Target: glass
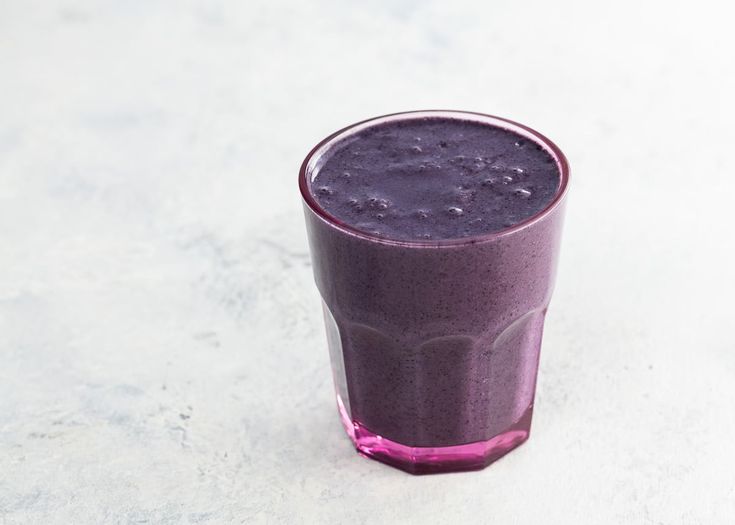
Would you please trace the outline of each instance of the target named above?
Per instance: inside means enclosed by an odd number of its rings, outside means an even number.
[[[361,454],[415,474],[484,468],[529,438],[543,324],[552,293],[570,168],[563,154],[549,139],[524,125],[489,115],[452,111],[421,111],[389,115],[354,124],[326,138],[309,153],[301,167],[299,179],[316,284],[321,294],[339,413],[349,436]],[[310,184],[325,155],[335,143],[369,126],[396,120],[434,116],[474,120],[514,131],[546,149],[559,167],[560,183],[556,195],[543,211],[502,231],[469,238],[428,241],[407,241],[382,238],[359,231],[323,210],[311,194]]]

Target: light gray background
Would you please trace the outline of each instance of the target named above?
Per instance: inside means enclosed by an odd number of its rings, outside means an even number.
[[[735,422],[733,102],[732,17],[723,3],[490,1],[150,1],[5,1],[0,9],[0,524],[193,523],[293,523],[730,524],[735,520]],[[532,439],[484,472],[415,478],[356,455],[342,432],[335,409],[318,297],[313,285],[295,176],[307,149],[328,133],[361,118],[422,107],[469,109],[511,117],[545,132],[567,152],[574,171],[560,273],[545,335]]]

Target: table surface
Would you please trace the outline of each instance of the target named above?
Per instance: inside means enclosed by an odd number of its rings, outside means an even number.
[[[685,6],[657,3],[413,1],[94,2],[71,0],[36,3],[10,0],[0,7],[0,414],[0,523],[297,523],[730,524],[735,520],[735,382],[732,146],[733,40],[729,17],[704,1]],[[368,116],[420,108],[458,108],[498,114],[529,124],[553,138],[571,158],[573,176],[560,269],[543,345],[533,433],[529,442],[482,472],[415,477],[357,456],[344,435],[336,413],[318,296],[313,283],[296,180],[298,165],[311,146],[331,131]]]

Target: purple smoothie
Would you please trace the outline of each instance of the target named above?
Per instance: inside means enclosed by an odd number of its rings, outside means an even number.
[[[332,216],[364,232],[391,239],[416,240],[461,238],[496,232],[529,218],[543,209],[553,198],[559,186],[560,174],[554,159],[543,147],[512,131],[472,121],[437,116],[374,125],[334,145],[312,177],[311,190],[319,205]]]
[[[313,150],[302,166],[301,183],[316,283],[323,299],[337,398],[348,433],[362,453],[413,472],[456,470],[482,467],[526,440],[529,432],[544,316],[551,296],[559,242],[568,169],[562,153],[547,139],[525,127],[502,119],[461,112],[414,112],[373,119],[338,132]]]

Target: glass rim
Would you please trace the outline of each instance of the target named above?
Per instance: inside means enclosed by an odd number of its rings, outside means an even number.
[[[406,247],[421,247],[434,248],[446,246],[462,246],[488,242],[510,235],[526,228],[548,216],[561,204],[567,192],[570,172],[568,161],[559,147],[544,135],[529,127],[511,120],[483,113],[458,110],[416,110],[388,114],[363,120],[345,127],[331,134],[318,143],[307,155],[301,165],[299,172],[299,187],[303,200],[316,215],[330,225],[349,235],[382,244]],[[425,117],[441,117],[475,121],[510,130],[544,147],[556,162],[560,177],[559,185],[551,201],[541,210],[520,222],[498,231],[466,237],[430,240],[397,239],[375,235],[358,229],[334,216],[321,206],[311,192],[309,177],[319,160],[336,144],[350,135],[375,125],[396,120],[411,119],[419,119]]]

